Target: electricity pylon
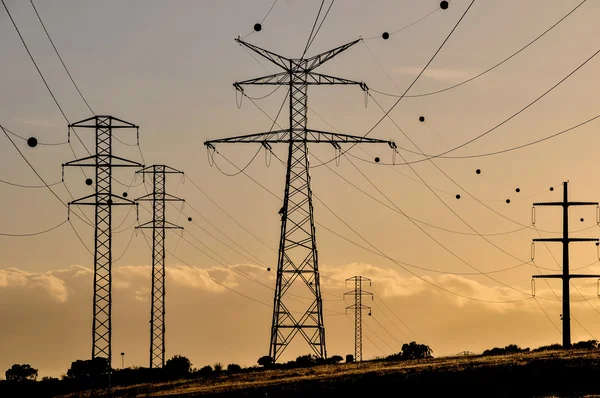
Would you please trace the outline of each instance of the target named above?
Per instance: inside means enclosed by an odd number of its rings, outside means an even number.
[[[276,361],[295,336],[299,333],[319,358],[327,358],[324,326],[313,207],[308,152],[308,143],[329,143],[339,152],[341,143],[386,143],[395,149],[395,144],[390,141],[316,130],[307,128],[307,89],[309,85],[357,85],[367,91],[366,83],[315,73],[315,69],[358,42],[357,40],[309,58],[294,59],[284,57],[238,39],[237,42],[281,68],[283,72],[235,83],[234,87],[243,92],[242,85],[283,85],[289,87],[289,128],[261,133],[207,141],[205,145],[214,150],[214,143],[260,143],[270,151],[270,144],[288,143],[287,170],[283,205],[279,212],[281,216],[281,229],[269,355]],[[284,303],[285,294],[296,280],[303,283],[314,299],[300,318],[296,319]]]
[[[172,201],[185,201],[166,192],[166,174],[183,174],[183,172],[165,165],[151,165],[135,173],[144,175],[149,174],[153,175],[153,192],[136,199],[137,202],[144,201],[151,201],[153,209],[153,219],[136,227],[143,229],[147,228],[153,230],[152,261],[151,311],[150,316],[150,368],[164,367],[165,361],[165,332],[166,326],[165,315],[165,229],[184,229],[182,227],[166,221],[166,203]]]
[[[98,115],[69,125],[69,129],[74,127],[95,129],[96,142],[95,144],[96,154],[63,164],[63,166],[95,167],[95,193],[70,202],[69,205],[86,205],[95,206],[94,270],[93,322],[92,327],[92,358],[101,357],[107,358],[110,367],[112,357],[111,346],[111,336],[112,332],[111,319],[112,300],[111,296],[112,264],[112,206],[125,205],[134,205],[135,202],[112,193],[112,168],[119,167],[131,167],[138,168],[143,166],[139,163],[112,155],[112,139],[113,129],[124,129],[133,128],[139,131],[138,126],[114,117]],[[92,185],[94,181],[86,179],[87,185]],[[116,159],[120,163],[113,163]]]
[[[592,241],[599,242],[598,238],[569,238],[569,215],[568,210],[570,206],[598,206],[598,202],[568,202],[568,182],[563,182],[563,201],[557,202],[534,203],[533,206],[561,206],[563,209],[563,238],[545,238],[533,239],[534,242],[561,242],[563,246],[563,274],[538,275],[534,275],[533,278],[547,278],[562,279],[563,290],[562,299],[562,324],[563,328],[562,335],[564,348],[571,348],[570,311],[570,280],[577,278],[600,278],[600,275],[569,274],[569,242],[588,242]]]
[[[354,276],[354,277],[346,279],[346,285],[348,281],[354,281],[354,290],[349,292],[344,293],[344,296],[349,295],[354,295],[354,304],[345,308],[347,309],[354,310],[355,316],[355,353],[354,357],[356,362],[362,362],[362,310],[369,310],[369,315],[371,315],[371,307],[362,304],[362,296],[366,295],[371,297],[373,300],[373,294],[362,290],[362,286],[363,282],[368,282],[369,286],[371,286],[371,279],[361,276]]]

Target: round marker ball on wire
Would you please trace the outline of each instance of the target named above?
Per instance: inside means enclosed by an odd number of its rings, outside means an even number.
[[[481,174],[481,170],[479,169],[477,169],[476,172],[476,174]]]
[[[580,222],[584,222],[584,218],[580,218]]]
[[[268,270],[266,271],[269,271],[270,273],[271,269],[270,267],[266,269]]]
[[[510,199],[506,199],[506,203],[509,204],[510,203]]]
[[[380,158],[379,157],[375,157],[375,159],[374,159],[376,163],[379,163],[380,162]]]
[[[86,185],[91,186],[93,184],[93,180],[91,178],[87,178],[85,181]]]
[[[123,198],[124,196],[126,198],[128,195],[127,191],[126,193],[125,191],[123,194]]]
[[[440,4],[440,8],[444,10],[446,10],[447,9],[449,5],[448,1],[441,1]]]
[[[518,194],[520,192],[520,188],[516,188],[515,190]]]
[[[262,25],[260,23],[256,23],[254,26],[254,30],[257,32],[261,31],[262,29]]]
[[[382,38],[385,40],[389,39],[389,35],[390,36],[388,32],[384,32],[382,35]]]
[[[27,142],[28,146],[33,148],[37,146],[38,142],[36,138],[35,137],[31,137],[27,139]]]
[[[457,194],[456,197],[456,199],[460,199],[460,194]]]
[[[425,117],[424,116],[420,116],[419,119],[420,122],[424,122],[425,121]]]
[[[188,221],[191,222],[192,221],[192,217],[188,217]]]
[[[550,191],[553,191],[554,189],[554,187],[550,187]]]
[[[596,246],[600,246],[600,242],[596,242]]]

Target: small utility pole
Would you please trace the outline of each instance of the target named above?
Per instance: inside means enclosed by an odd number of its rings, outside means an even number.
[[[152,165],[135,172],[144,175],[149,174],[153,175],[153,191],[148,194],[137,199],[137,201],[151,201],[153,209],[153,219],[135,228],[153,229],[152,281],[151,292],[150,336],[150,368],[162,368],[165,363],[165,229],[182,229],[182,227],[166,221],[166,202],[184,200],[166,193],[166,174],[183,174],[183,172],[164,165]]]
[[[563,285],[563,297],[562,301],[563,307],[562,314],[563,334],[562,332],[563,342],[563,348],[571,348],[570,311],[570,279],[577,278],[600,278],[600,275],[569,274],[569,242],[591,242],[589,241],[599,242],[598,238],[569,238],[569,217],[568,208],[571,206],[598,206],[598,202],[568,202],[568,182],[563,182],[563,202],[557,202],[534,203],[533,206],[561,206],[563,209],[563,238],[547,238],[533,239],[534,242],[561,242],[563,245],[563,274],[538,275],[534,275],[533,278],[549,278],[562,279]]]
[[[362,309],[369,310],[369,315],[371,315],[371,308],[362,304],[362,295],[369,295],[373,300],[373,294],[362,290],[362,283],[367,281],[370,287],[371,285],[371,280],[362,276],[354,276],[354,277],[346,279],[346,285],[348,281],[354,281],[354,291],[346,292],[344,295],[354,295],[354,304],[345,308],[347,309],[354,310],[355,316],[355,362],[362,362]]]

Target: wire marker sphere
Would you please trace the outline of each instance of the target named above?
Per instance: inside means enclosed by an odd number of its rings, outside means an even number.
[[[91,178],[87,178],[85,181],[86,185],[90,186],[94,183],[93,182]]]
[[[29,147],[36,147],[38,143],[37,139],[35,137],[31,137],[27,139],[27,143]]]
[[[506,203],[509,204],[510,203],[510,199],[506,199]]]
[[[476,174],[481,174],[481,170],[480,169],[476,169]]]
[[[383,32],[382,37],[385,40],[389,39],[389,33],[387,32]]]
[[[420,122],[424,122],[425,121],[425,117],[424,116],[420,116],[419,119]]]
[[[460,199],[460,194],[457,194],[456,197],[456,199]]]
[[[128,195],[127,191],[126,193],[125,191],[123,194],[123,197],[127,197]]]
[[[262,29],[262,25],[260,23],[256,23],[254,26],[254,30],[257,32],[261,31]]]
[[[270,267],[266,269],[268,270],[266,271],[269,271],[270,273],[271,269]]]
[[[380,158],[379,157],[375,157],[375,162],[378,163],[380,162]]]
[[[584,218],[580,218],[580,222],[584,222]]]
[[[553,191],[554,189],[554,187],[550,187],[550,191]]]
[[[444,10],[446,10],[447,9],[449,5],[448,1],[441,1],[440,4],[440,8]]]
[[[596,246],[600,246],[600,242],[596,242]]]
[[[192,217],[188,217],[188,221],[191,222],[192,221]]]
[[[520,192],[520,188],[516,188],[515,190],[518,194]]]

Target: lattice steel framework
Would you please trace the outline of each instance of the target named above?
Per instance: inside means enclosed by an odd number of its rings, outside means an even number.
[[[151,309],[150,316],[150,368],[159,368],[165,365],[165,333],[166,329],[165,312],[165,233],[167,229],[182,229],[182,227],[166,221],[166,203],[172,201],[185,201],[166,192],[166,174],[183,174],[183,172],[164,165],[152,165],[136,172],[144,176],[148,174],[152,175],[153,185],[153,192],[137,199],[137,201],[151,201],[153,209],[153,219],[135,228],[153,229],[152,262]]]
[[[370,292],[363,291],[363,282],[368,283],[371,287],[371,279],[361,276],[354,276],[354,277],[346,279],[346,285],[349,281],[354,282],[354,290],[344,294],[344,296],[350,295],[354,297],[354,304],[345,308],[347,309],[354,310],[355,318],[355,361],[360,362],[362,361],[362,310],[369,310],[369,315],[371,315],[371,307],[362,304],[362,296],[371,296],[372,300],[374,295]]]
[[[570,311],[570,280],[577,278],[600,278],[600,275],[569,274],[569,242],[599,242],[598,238],[573,238],[569,237],[569,214],[568,210],[570,206],[598,206],[598,202],[568,202],[568,182],[563,182],[563,201],[559,202],[554,202],[534,203],[533,206],[561,206],[563,209],[563,238],[545,238],[533,239],[534,242],[561,242],[563,245],[563,274],[539,275],[534,275],[533,279],[542,278],[548,278],[561,279],[563,291],[562,306],[562,324],[563,328],[562,335],[564,348],[571,348]]]
[[[94,268],[94,287],[93,310],[92,339],[92,358],[101,357],[107,358],[110,366],[112,357],[111,346],[111,337],[112,331],[111,318],[112,300],[111,296],[112,240],[112,206],[125,205],[134,205],[135,202],[112,193],[112,168],[119,167],[143,167],[140,163],[114,156],[112,150],[112,135],[114,129],[135,129],[139,132],[138,126],[114,117],[98,115],[69,125],[69,129],[74,127],[95,129],[95,155],[86,157],[63,164],[63,166],[95,167],[95,193],[70,202],[69,205],[86,205],[95,206]]]
[[[279,130],[209,141],[205,142],[206,147],[214,149],[216,143],[262,143],[269,151],[271,143],[289,143],[285,191],[283,205],[279,212],[281,216],[281,229],[269,355],[276,361],[298,332],[309,345],[318,358],[327,358],[318,262],[308,151],[308,143],[330,143],[339,152],[341,143],[386,143],[395,149],[395,144],[390,141],[314,130],[307,127],[307,89],[309,85],[357,85],[367,91],[366,83],[315,73],[314,69],[355,44],[357,40],[307,59],[293,59],[284,57],[245,42],[237,38],[237,42],[285,70],[276,74],[234,83],[234,87],[243,93],[243,85],[285,85],[289,87],[289,129]],[[299,318],[294,317],[284,302],[284,296],[296,281],[303,284],[314,298]]]

